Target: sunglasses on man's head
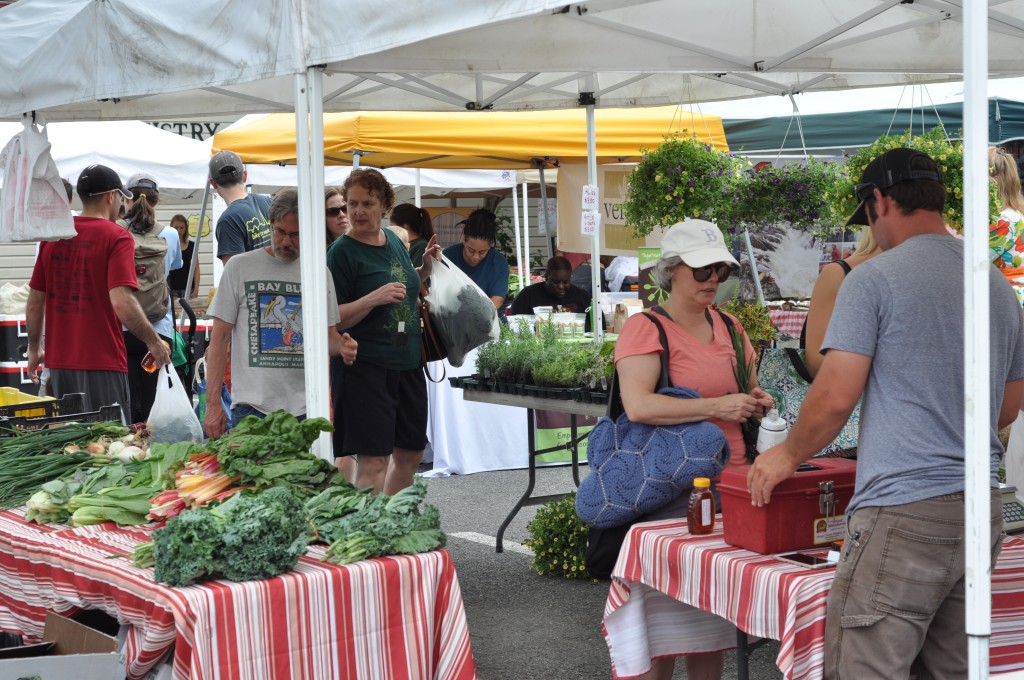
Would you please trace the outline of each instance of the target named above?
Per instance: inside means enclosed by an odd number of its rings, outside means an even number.
[[[716,273],[720,283],[725,281],[730,277],[732,270],[729,264],[725,263],[718,263],[696,268],[691,268],[695,281],[702,282],[708,281],[712,273]]]
[[[326,209],[326,215],[332,217],[337,217],[341,214],[347,214],[347,205],[337,207],[331,207]]]

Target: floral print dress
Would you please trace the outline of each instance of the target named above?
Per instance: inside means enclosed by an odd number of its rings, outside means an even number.
[[[1020,302],[1024,305],[1024,216],[1019,212],[1010,208],[1005,208],[1001,213],[996,223],[990,226],[989,238],[990,258],[994,265],[1001,269],[1011,283]]]

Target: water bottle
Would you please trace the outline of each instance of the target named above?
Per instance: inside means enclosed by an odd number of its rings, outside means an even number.
[[[773,407],[761,421],[756,446],[758,453],[762,453],[785,440],[788,434],[788,426],[786,421],[779,414],[778,409]]]

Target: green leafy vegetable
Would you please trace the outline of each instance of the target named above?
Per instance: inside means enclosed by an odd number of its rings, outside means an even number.
[[[421,514],[419,508],[426,494],[426,485],[419,477],[412,485],[390,497],[383,495],[367,496],[361,508],[343,517],[338,523],[335,530],[339,538],[331,544],[325,555],[324,560],[345,564],[383,555],[398,554],[415,554],[443,547],[447,539],[440,527],[439,513],[436,507],[428,505]]]
[[[155,579],[173,586],[184,586],[216,578],[240,581],[265,579],[291,570],[306,550],[308,542],[308,525],[302,502],[287,488],[273,488],[264,491],[239,493],[220,504],[182,512],[153,534],[153,559],[155,563]],[[132,558],[144,562],[147,548]]]

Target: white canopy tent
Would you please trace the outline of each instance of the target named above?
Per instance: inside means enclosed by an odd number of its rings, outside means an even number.
[[[253,4],[237,0],[196,0],[189,8],[197,20],[182,31],[177,7],[112,0],[23,0],[1,11],[0,118],[46,108],[49,118],[144,118],[295,109],[297,115],[301,232],[308,241],[322,222],[322,154],[321,114],[322,110],[371,109],[519,108],[652,105],[934,80],[966,80],[967,209],[977,222],[984,221],[984,90],[987,77],[1024,73],[1024,0],[961,3],[955,0],[820,0],[814,3],[764,0],[719,0],[715,3],[609,0],[572,4],[524,0],[450,0],[415,3],[350,0],[342,13],[330,2],[313,0]],[[967,245],[965,307],[973,317],[965,326],[967,451],[984,452],[988,410],[986,253],[981,233]],[[972,677],[987,677],[987,636],[989,632],[988,525],[972,520],[985,517],[987,475],[968,466],[968,603]],[[306,366],[307,402],[311,416],[328,413],[324,340],[310,333]],[[311,327],[324,325],[323,252],[315,249],[303,263],[304,307]]]

